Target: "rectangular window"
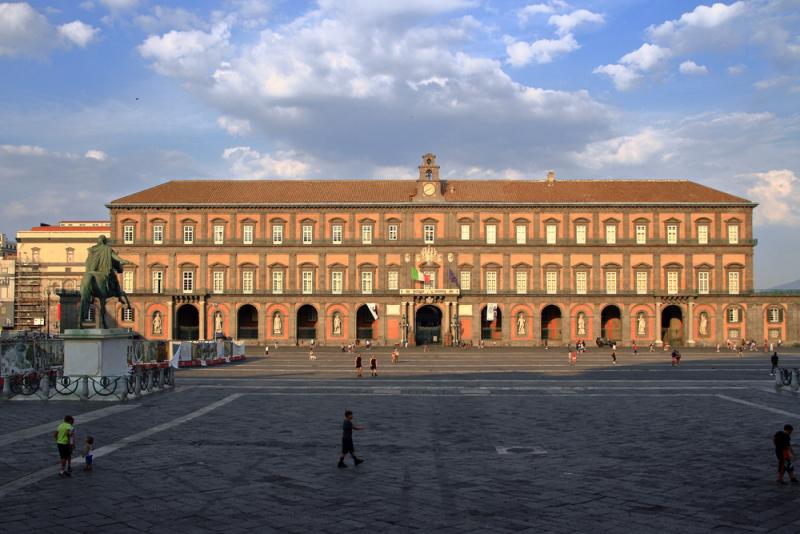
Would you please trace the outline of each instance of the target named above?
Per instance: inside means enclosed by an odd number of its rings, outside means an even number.
[[[133,271],[123,271],[123,291],[126,293],[132,293],[133,291],[134,274]]]
[[[607,244],[616,244],[616,234],[617,226],[614,224],[608,224],[605,226],[606,234],[606,240]]]
[[[647,240],[647,225],[641,224],[635,226],[635,234],[636,244],[646,244]]]
[[[272,238],[273,244],[283,244],[283,225],[273,225],[272,230]]]
[[[224,225],[213,225],[213,240],[214,244],[218,245],[224,243],[224,229],[225,229]]]
[[[212,275],[213,279],[212,288],[213,293],[218,294],[222,294],[224,291],[224,271],[214,271]]]
[[[557,236],[557,225],[553,224],[546,224],[546,244],[556,244]]]
[[[576,237],[576,244],[586,244],[587,236],[587,225],[578,225],[575,227]]]
[[[460,282],[461,290],[471,290],[471,271],[460,271]]]
[[[436,271],[427,271],[424,273],[427,277],[427,281],[424,282],[424,289],[434,289],[437,287],[436,278]]]
[[[678,226],[674,224],[670,224],[666,226],[667,234],[667,244],[677,244],[678,240]]]
[[[678,294],[678,271],[668,271],[667,274],[667,294]]]
[[[709,294],[709,287],[710,273],[707,271],[699,271],[698,274],[698,293],[703,294]]]
[[[728,240],[729,244],[739,244],[739,226],[731,223],[728,227]]]
[[[66,250],[66,259],[67,263],[73,263],[74,261],[74,250],[70,248]]]
[[[527,239],[527,227],[524,225],[516,225],[516,244],[525,244]]]
[[[727,311],[727,322],[730,323],[738,323],[739,321],[739,308],[737,307],[730,307]]]
[[[371,225],[362,225],[361,229],[362,239],[362,244],[372,244],[373,226]]]
[[[284,274],[282,270],[272,270],[272,293],[279,294],[283,293],[283,288]]]
[[[152,271],[152,293],[159,294],[163,292],[163,271]]]
[[[182,289],[183,293],[190,293],[194,291],[194,271],[182,271]]]
[[[343,290],[343,272],[339,271],[333,271],[331,274],[331,292],[334,294],[341,294]]]
[[[309,224],[310,225],[302,225],[302,244],[313,244],[313,226]]]
[[[697,234],[698,244],[704,245],[708,244],[708,238],[709,234],[708,232],[709,228],[708,225],[698,225],[697,230]]]
[[[254,225],[243,225],[243,244],[253,244],[254,236]]]
[[[486,271],[486,294],[497,294],[497,271]]]
[[[527,293],[528,289],[527,287],[528,283],[528,279],[527,272],[517,272],[515,278],[516,294],[523,294]]]
[[[606,271],[606,294],[617,294],[617,271]]]
[[[648,290],[648,275],[647,271],[636,271],[636,293],[641,295],[643,294],[647,294]]]
[[[163,244],[164,232],[164,225],[153,225],[153,244]]]
[[[399,273],[396,271],[390,271],[388,274],[388,290],[399,290]]]
[[[496,244],[497,233],[497,229],[496,225],[492,224],[487,224],[485,229],[486,231],[486,244]]]
[[[737,271],[730,271],[728,274],[728,284],[729,294],[739,294],[740,290],[740,273]]]
[[[245,294],[252,294],[254,290],[254,272],[249,270],[242,272],[242,292]]]
[[[194,236],[194,226],[190,225],[183,225],[183,244],[192,244]]]
[[[373,290],[373,272],[369,271],[361,271],[361,288],[363,294],[372,294]]]
[[[576,282],[575,280],[576,292],[578,294],[587,294],[587,281],[588,277],[587,276],[587,272],[583,271],[575,272]]]
[[[388,227],[388,239],[391,241],[397,241],[398,239],[398,233],[399,228],[397,224],[390,224]]]
[[[433,244],[435,239],[435,225],[431,224],[425,224],[423,227],[423,231],[424,243],[429,244]]]
[[[313,291],[313,271],[302,271],[302,294],[311,294]]]
[[[331,227],[331,238],[333,244],[341,244],[343,240],[343,226],[338,224]]]
[[[135,226],[130,224],[123,226],[123,238],[124,244],[133,244],[134,240],[134,236]]]
[[[134,318],[134,312],[133,308],[128,307],[124,307],[126,308],[123,308],[122,316],[122,320],[126,322],[133,322]]]
[[[471,228],[469,224],[461,224],[460,227],[460,238],[462,241],[466,241],[470,240]]]
[[[546,294],[556,294],[558,290],[558,273],[554,271],[547,271],[546,274]]]

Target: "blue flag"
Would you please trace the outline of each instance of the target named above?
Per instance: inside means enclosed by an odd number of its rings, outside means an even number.
[[[448,269],[448,275],[449,281],[455,285],[460,291],[461,287],[459,281],[454,272],[449,268]]]

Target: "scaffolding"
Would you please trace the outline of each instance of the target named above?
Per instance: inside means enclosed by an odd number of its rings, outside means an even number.
[[[18,261],[16,265],[15,286],[15,330],[45,332],[45,316],[46,312],[45,305],[42,295],[42,274],[39,262],[28,262]]]

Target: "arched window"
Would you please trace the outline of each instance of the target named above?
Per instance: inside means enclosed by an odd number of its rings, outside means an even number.
[[[426,178],[428,181],[432,181],[432,170],[428,169],[430,170],[427,170],[425,174],[426,174]]]
[[[741,308],[737,306],[730,306],[726,311],[726,318],[727,322],[733,324],[740,323],[742,314],[741,313]]]
[[[783,308],[779,306],[770,306],[767,310],[767,319],[768,323],[782,323],[784,318]]]

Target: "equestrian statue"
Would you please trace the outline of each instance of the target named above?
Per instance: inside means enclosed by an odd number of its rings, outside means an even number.
[[[129,263],[117,255],[108,243],[106,236],[102,235],[98,238],[97,244],[89,248],[88,255],[85,265],[85,272],[82,279],[80,289],[81,300],[80,307],[80,317],[82,322],[86,318],[89,307],[94,303],[94,299],[98,299],[100,305],[98,310],[101,328],[107,328],[105,313],[105,303],[108,298],[115,297],[124,302],[127,308],[131,307],[127,296],[120,286],[117,277],[117,273],[122,273],[124,264]]]

